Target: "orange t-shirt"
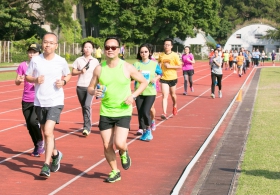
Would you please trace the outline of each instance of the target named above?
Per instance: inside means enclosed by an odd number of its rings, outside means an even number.
[[[241,66],[242,64],[243,66],[244,60],[244,56],[237,56],[237,65]]]

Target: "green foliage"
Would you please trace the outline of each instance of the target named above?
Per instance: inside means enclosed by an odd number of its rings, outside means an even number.
[[[96,48],[97,46],[97,45],[101,47],[102,49],[104,44],[105,39],[103,38],[96,38],[92,37],[88,37],[83,39],[82,38],[81,43],[88,41],[92,41],[95,45]]]
[[[95,17],[92,19],[89,18],[90,22],[100,27],[100,33],[103,38],[110,35],[118,35],[122,40],[122,42],[132,42],[136,44],[140,44],[144,42],[149,42],[154,44],[160,42],[167,37],[171,37],[172,38],[177,37],[184,39],[188,36],[194,36],[194,29],[200,29],[200,28],[206,32],[213,32],[219,24],[218,10],[220,5],[218,0],[197,1],[189,0],[144,0],[146,1],[138,0],[121,0],[117,1],[101,0],[93,0],[93,5],[90,12],[95,13]]]
[[[66,53],[65,56],[66,61],[69,62],[70,60],[70,56],[72,56],[68,53]]]

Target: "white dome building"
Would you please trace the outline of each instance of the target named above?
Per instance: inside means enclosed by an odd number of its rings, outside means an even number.
[[[253,24],[242,28],[233,33],[229,38],[226,43],[224,47],[224,50],[228,50],[235,49],[239,50],[242,46],[243,48],[252,52],[253,48],[257,49],[261,52],[264,50],[266,54],[271,53],[274,49],[278,54],[280,46],[280,42],[277,40],[266,39],[262,39],[262,36],[266,35],[266,31],[271,30],[275,30],[275,28],[271,26],[263,24]]]

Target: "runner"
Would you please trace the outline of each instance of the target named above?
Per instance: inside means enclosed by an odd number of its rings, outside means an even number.
[[[191,92],[194,92],[192,77],[194,73],[194,70],[193,65],[195,62],[195,61],[194,57],[192,53],[190,53],[190,49],[189,46],[185,46],[184,51],[184,55],[183,53],[182,58],[183,65],[182,67],[184,79],[184,91],[183,95],[187,95],[187,84],[189,79],[190,88]]]
[[[225,50],[224,54],[222,55],[224,55],[223,59],[225,67],[225,69],[226,71],[229,67],[229,55],[228,50]]]
[[[109,177],[104,181],[109,182],[115,182],[121,180],[120,170],[117,168],[116,157],[113,145],[119,150],[122,166],[126,171],[131,165],[131,160],[128,153],[128,148],[126,142],[130,126],[130,122],[132,114],[132,105],[137,96],[141,94],[143,90],[147,87],[148,83],[139,71],[130,64],[118,58],[118,55],[120,51],[120,42],[118,38],[114,37],[108,37],[104,43],[106,61],[104,62],[94,70],[93,77],[87,91],[92,95],[96,95],[98,98],[104,96],[101,101],[99,126],[100,132],[104,147],[104,152],[106,159],[112,170],[109,174]],[[131,94],[131,78],[138,82],[139,82],[139,87]],[[100,83],[100,89],[95,89],[98,83]]]
[[[30,156],[33,156],[38,157],[45,152],[43,138],[39,124],[36,113],[35,112],[34,101],[35,93],[34,84],[30,83],[25,80],[25,74],[31,59],[41,53],[41,49],[39,44],[34,43],[29,46],[27,51],[29,60],[24,62],[20,63],[16,71],[17,73],[15,84],[20,85],[23,81],[24,83],[24,87],[22,99],[22,110],[26,123],[27,128],[34,145],[34,149]]]
[[[151,48],[149,44],[145,43],[140,46],[138,52],[137,57],[138,61],[134,64],[134,67],[140,72],[141,72],[146,79],[149,83],[149,84],[143,92],[136,99],[136,103],[138,114],[139,129],[137,132],[138,135],[142,135],[140,139],[140,140],[145,141],[150,141],[154,138],[153,137],[151,130],[153,124],[151,118],[150,112],[155,100],[157,92],[156,89],[156,83],[158,79],[160,79],[162,72],[157,62],[151,60],[152,52],[151,53]],[[137,81],[136,84],[136,90],[139,86],[139,84]],[[155,126],[155,121],[154,124]]]
[[[95,56],[98,61],[100,62],[98,63],[101,63],[102,55],[102,51],[100,47],[100,46],[97,45],[97,49],[95,51]],[[94,46],[93,47],[94,49]]]
[[[167,119],[167,108],[169,92],[171,95],[173,103],[173,116],[177,115],[177,99],[176,95],[177,75],[177,69],[179,69],[182,67],[181,64],[179,57],[176,53],[172,51],[173,44],[173,40],[169,38],[168,38],[164,40],[164,53],[161,53],[159,57],[158,61],[161,66],[162,72],[163,74],[160,80],[162,93],[162,103],[163,113],[160,117],[164,120]]]
[[[239,54],[236,59],[237,59],[237,65],[239,77],[243,76],[242,75],[242,68],[245,61],[245,59],[243,55],[243,52],[241,51],[240,50]]]
[[[71,76],[68,64],[65,59],[54,53],[57,48],[58,38],[54,33],[46,33],[43,37],[43,49],[44,53],[31,59],[30,64],[26,73],[26,80],[29,82],[35,83],[35,99],[34,103],[37,116],[44,134],[45,140],[45,161],[41,171],[39,175],[46,178],[50,177],[50,171],[55,172],[59,170],[60,166],[60,162],[62,158],[63,154],[57,150],[55,145],[54,130],[55,124],[59,124],[60,116],[61,112],[64,106],[64,95],[63,86],[70,80]],[[52,157],[52,163],[50,163]],[[64,78],[61,80],[62,76]]]
[[[222,98],[222,90],[221,92],[222,84],[222,75],[223,77],[221,65],[222,65],[222,59],[219,55],[219,52],[216,48],[215,53],[215,54],[213,58],[212,65],[211,78],[212,82],[211,89],[211,96],[214,100],[215,96],[215,84],[216,80],[218,81],[217,83],[219,90],[219,97]]]
[[[91,95],[87,92],[87,88],[91,80],[95,67],[99,65],[99,63],[97,59],[92,57],[92,56],[94,45],[91,41],[87,41],[82,44],[82,56],[76,59],[73,64],[72,75],[73,76],[79,75],[77,76],[79,76],[77,84],[76,92],[78,97],[79,102],[82,108],[83,120],[84,121],[82,134],[85,136],[89,135],[91,131],[92,122],[91,107],[93,96]]]

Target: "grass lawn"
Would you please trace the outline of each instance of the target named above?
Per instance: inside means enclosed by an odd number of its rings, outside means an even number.
[[[241,165],[241,174],[238,183],[236,195],[276,195],[280,194],[280,134],[279,130],[280,116],[280,68],[264,68],[261,72],[260,80],[256,99],[253,112],[251,128],[249,133],[245,151],[244,161]]]

